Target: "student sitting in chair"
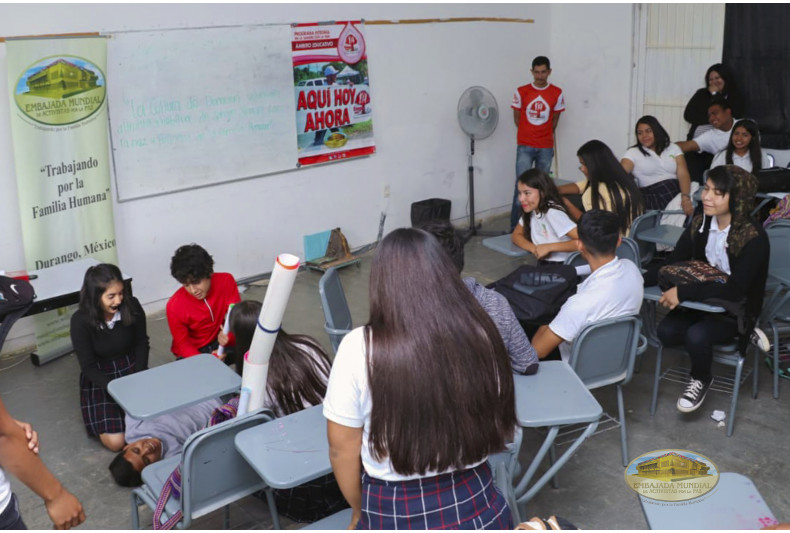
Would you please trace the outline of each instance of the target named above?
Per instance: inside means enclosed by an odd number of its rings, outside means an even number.
[[[533,338],[532,343],[540,358],[545,358],[559,345],[563,361],[569,361],[573,340],[585,325],[604,319],[638,314],[643,300],[643,279],[639,269],[632,261],[616,258],[615,251],[620,242],[620,221],[615,213],[599,210],[591,210],[582,214],[578,224],[578,250],[589,263],[592,273],[577,288],[577,293],[567,300],[551,323],[540,327]]]
[[[757,189],[757,179],[747,171],[735,165],[714,167],[709,173],[702,195],[703,214],[695,216],[667,260],[667,264],[691,260],[702,261],[720,270],[726,277],[726,282],[709,281],[677,285],[664,292],[659,303],[671,311],[659,325],[657,333],[664,346],[684,346],[690,357],[691,365],[688,385],[677,401],[677,409],[684,413],[693,412],[701,406],[712,383],[713,346],[735,340],[743,355],[761,310],[768,269],[770,250],[768,238],[762,227],[750,214]],[[703,301],[714,298],[737,305],[739,312],[715,314],[677,307],[686,300]],[[755,329],[755,334],[764,338],[763,343],[767,341],[762,331]],[[651,285],[653,272],[646,278]]]
[[[219,346],[229,347],[234,345],[234,338],[223,333],[222,328],[230,304],[235,304],[241,300],[235,280],[230,273],[213,273],[214,260],[207,251],[197,244],[190,244],[179,247],[170,261],[171,274],[182,285],[169,300],[166,307],[167,318],[172,337],[171,351],[178,358],[186,358],[202,353],[212,353],[216,355]],[[227,352],[227,356],[232,358],[232,354]]]
[[[513,372],[519,374],[535,374],[538,369],[538,357],[527,336],[513,312],[506,298],[495,291],[482,286],[472,277],[465,277],[463,282],[493,321],[500,333],[511,361]],[[464,267],[464,243],[451,223],[443,220],[434,220],[422,226],[422,229],[435,237],[449,255],[460,274]]]
[[[109,467],[112,476],[119,485],[127,487],[136,487],[142,484],[141,472],[147,465],[182,452],[184,443],[194,433],[206,427],[215,409],[221,406],[220,400],[212,399],[146,420],[139,420],[126,415],[125,445],[122,451],[116,455]]]

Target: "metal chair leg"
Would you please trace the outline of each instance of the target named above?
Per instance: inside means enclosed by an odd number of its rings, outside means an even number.
[[[657,405],[657,400],[659,385],[661,377],[662,355],[662,351],[663,347],[660,343],[656,348],[656,363],[651,403],[650,412],[652,417],[655,413]]]
[[[281,528],[278,513],[274,496],[273,489],[268,487],[264,490],[266,497],[272,520],[274,530],[280,530]]]
[[[742,372],[744,359],[742,356],[736,366],[735,379],[731,404],[727,429],[727,436],[731,437],[734,430],[734,426],[735,410],[736,410]]]
[[[131,523],[132,529],[137,530],[141,529],[139,522],[139,509],[138,507],[142,502],[138,500],[137,496],[133,491],[131,494]]]
[[[778,329],[772,325],[773,335],[774,339],[773,352],[773,395],[774,399],[779,399],[779,334]]]
[[[622,387],[619,383],[617,386],[617,395],[619,416],[621,440],[621,447],[623,466],[628,466],[628,457],[627,434],[626,425],[624,404]]]

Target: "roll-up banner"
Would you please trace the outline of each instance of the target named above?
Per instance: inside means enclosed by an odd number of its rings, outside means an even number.
[[[88,257],[104,262],[117,263],[110,182],[106,88],[106,39],[102,37],[63,38],[10,39],[6,40],[11,123],[25,259],[27,270],[40,270]],[[73,309],[61,308],[35,317],[38,362],[45,362],[70,351],[69,320]]]

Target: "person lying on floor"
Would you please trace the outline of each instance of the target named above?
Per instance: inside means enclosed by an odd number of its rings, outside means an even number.
[[[124,436],[127,443],[109,465],[110,472],[117,484],[126,487],[136,487],[142,485],[141,471],[148,465],[158,461],[181,453],[185,442],[191,435],[207,426],[213,412],[222,405],[220,399],[212,399],[200,403],[188,406],[176,411],[145,420],[136,419],[126,415],[126,428]]]
[[[639,314],[643,297],[643,279],[639,268],[629,260],[616,258],[615,251],[620,242],[620,221],[614,213],[601,210],[589,210],[582,214],[577,226],[579,238],[577,245],[580,253],[587,260],[592,272],[577,288],[577,293],[567,300],[551,323],[540,327],[532,339],[532,344],[542,360],[559,346],[562,359],[567,362],[570,358],[573,340],[586,325],[604,319]]]
[[[212,400],[146,421],[139,421],[139,426],[127,418],[127,445],[110,466],[111,473],[118,484],[124,486],[138,486],[142,484],[141,471],[147,465],[181,452],[188,436],[206,426],[211,417],[213,423],[235,416],[234,402],[238,397],[222,407],[222,413],[211,414],[220,406],[218,400]],[[325,394],[331,363],[323,348],[313,339],[304,335],[291,335],[281,330],[278,334],[271,356],[264,407],[270,409],[277,416],[284,416],[321,403]],[[274,492],[278,513],[298,522],[313,522],[348,507],[332,474],[317,479],[290,489],[278,490]],[[244,355],[250,346],[261,309],[261,302],[246,300],[235,305],[230,314],[231,331],[234,335],[239,356],[236,361],[237,372],[243,373]],[[128,433],[129,428],[134,430],[133,434]]]

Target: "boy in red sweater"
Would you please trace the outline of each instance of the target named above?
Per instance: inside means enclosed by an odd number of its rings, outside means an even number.
[[[241,301],[240,296],[235,280],[230,273],[213,273],[214,260],[207,251],[197,244],[190,244],[179,247],[172,258],[170,267],[172,276],[182,285],[169,300],[166,307],[167,320],[173,340],[171,350],[177,358],[186,358],[202,353],[212,353],[216,355],[219,346],[232,347],[235,343],[233,337],[223,333],[222,329],[229,305]]]

